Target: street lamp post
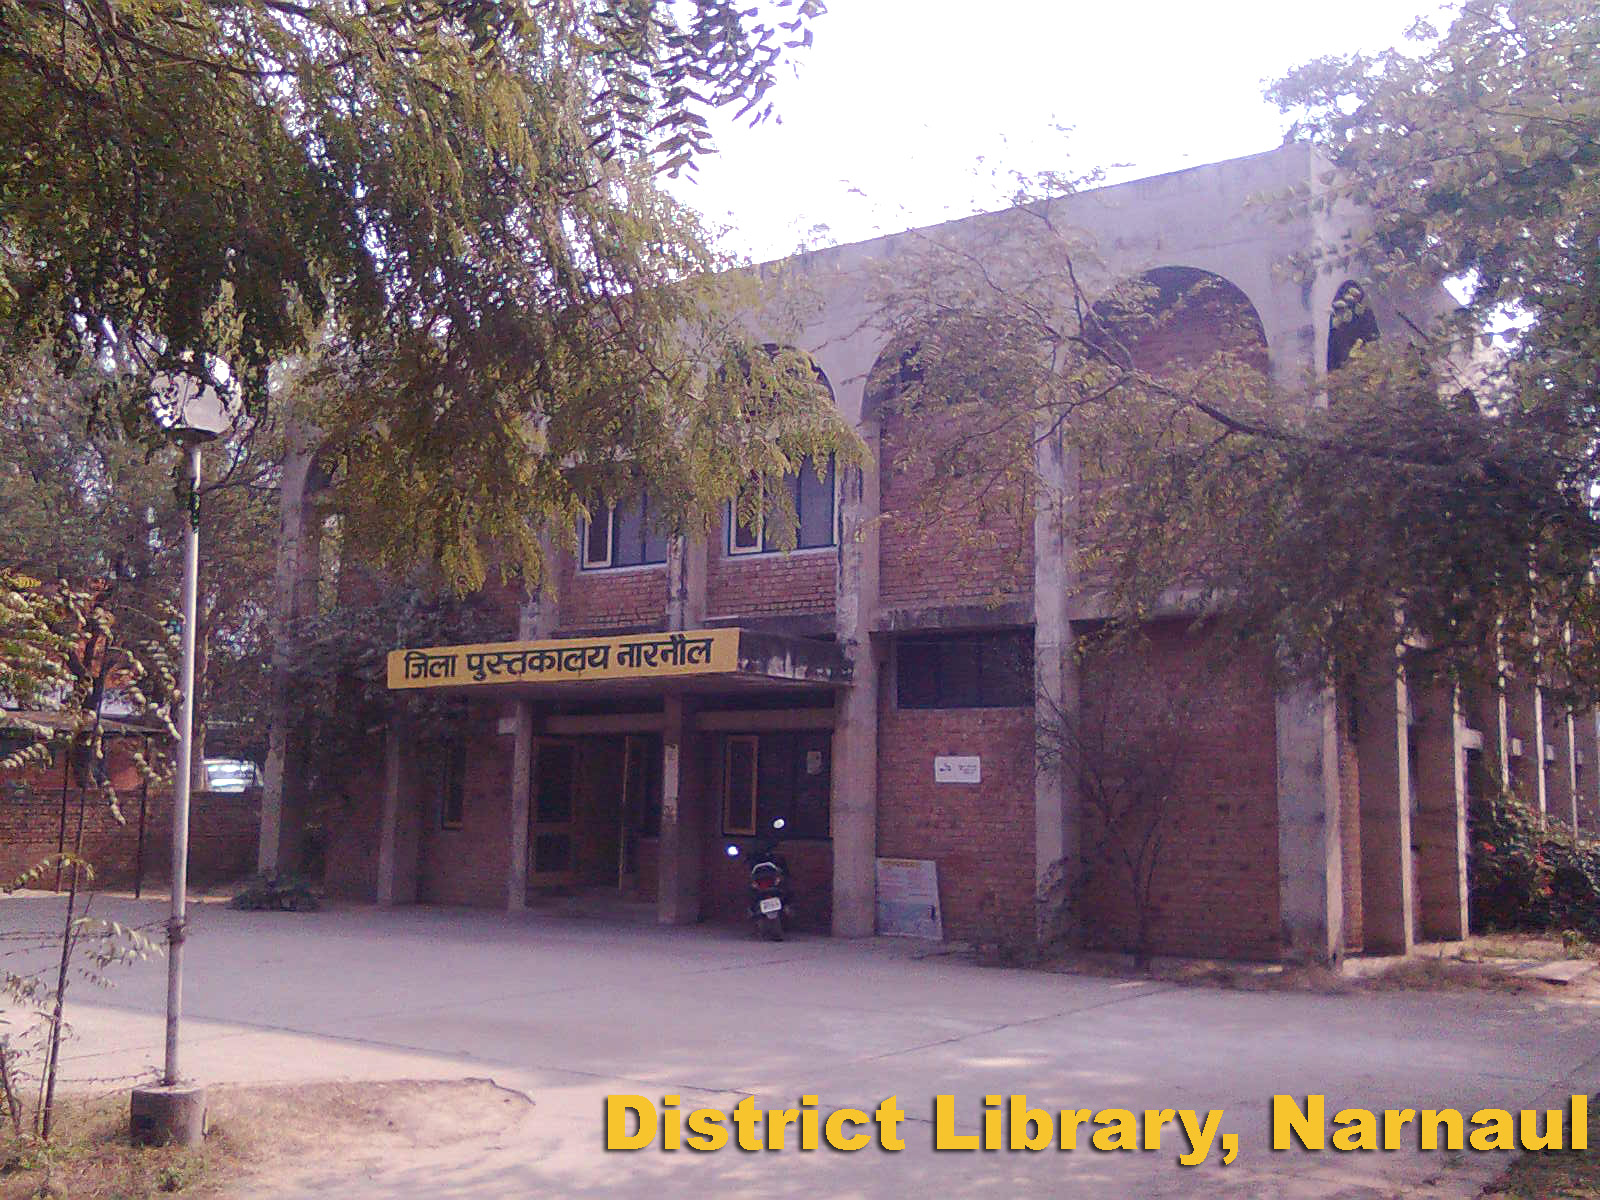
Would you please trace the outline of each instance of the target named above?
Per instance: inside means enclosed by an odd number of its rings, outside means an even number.
[[[198,1084],[184,1082],[179,1072],[179,1037],[181,1017],[183,944],[186,938],[186,901],[189,815],[194,754],[193,720],[199,545],[199,493],[202,446],[225,431],[229,423],[226,405],[213,389],[180,377],[156,380],[156,391],[166,393],[174,414],[167,427],[184,452],[185,507],[180,684],[179,737],[175,771],[171,850],[171,903],[167,928],[168,974],[164,1068],[160,1085],[133,1089],[130,1107],[130,1130],[135,1141],[158,1144],[198,1145],[205,1133],[206,1090]]]

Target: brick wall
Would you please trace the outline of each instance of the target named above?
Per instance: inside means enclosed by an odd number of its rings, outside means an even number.
[[[958,478],[933,471],[922,439],[929,436],[924,418],[914,433],[906,418],[890,413],[883,418],[880,487],[880,603],[885,607],[926,607],[1032,598],[1033,518],[1031,497],[1020,484],[995,486],[989,472]],[[1025,453],[1027,448],[1001,447],[995,454]]]
[[[1350,712],[1352,699],[1341,689],[1337,698],[1336,712],[1340,803],[1340,824],[1344,947],[1348,953],[1359,953],[1363,946],[1363,917],[1359,774],[1356,744],[1351,734]]]
[[[582,630],[636,627],[659,627],[664,623],[667,606],[667,570],[665,564],[586,571],[579,569],[571,555],[563,553],[556,575],[559,619],[558,624],[560,630]]]
[[[377,865],[383,784],[384,742],[381,735],[370,738],[354,755],[340,794],[330,807],[326,820],[325,863],[325,888],[330,895],[348,899],[371,901],[376,897]]]
[[[1086,707],[1121,688],[1196,688],[1191,680],[1204,679],[1188,712],[1165,851],[1158,862],[1151,894],[1153,910],[1152,944],[1156,953],[1271,959],[1281,953],[1278,881],[1275,710],[1272,684],[1261,664],[1233,659],[1225,662],[1173,621],[1151,625],[1149,649],[1111,665],[1091,658],[1081,673],[1081,693]],[[1091,944],[1123,948],[1133,942],[1132,888],[1111,865],[1103,863],[1097,884],[1086,897],[1085,928]],[[1092,815],[1084,815],[1083,848],[1088,855],[1100,840]]]
[[[934,860],[938,866],[945,935],[956,940],[1031,937],[1034,926],[1034,718],[1032,709],[898,710],[890,687],[880,701],[877,852],[880,856]],[[980,755],[983,781],[978,785],[934,784],[933,760],[936,755]]]
[[[415,802],[420,808],[422,825],[419,846],[419,902],[496,907],[505,905],[510,843],[510,788],[513,738],[495,733],[495,714],[486,708],[476,714],[467,740],[461,828],[444,830],[440,823],[440,798],[425,772],[417,772]]]
[[[731,556],[727,555],[725,539],[714,532],[708,549],[707,614],[715,618],[736,615],[833,614],[835,606],[837,548]]]
[[[65,844],[69,852],[75,843],[80,798],[84,803],[83,857],[95,868],[94,887],[132,887],[138,855],[139,781],[132,760],[134,742],[117,739],[107,741],[107,765],[124,820],[119,824],[101,793],[68,787]],[[51,764],[0,776],[0,881],[10,882],[56,850],[61,829],[62,767],[59,753]],[[254,873],[259,832],[260,792],[254,789],[243,793],[194,792],[190,802],[189,879],[207,884],[237,880]],[[172,799],[170,789],[152,790],[145,804],[144,882],[165,884],[170,874]],[[54,881],[53,870],[42,882],[46,887]]]

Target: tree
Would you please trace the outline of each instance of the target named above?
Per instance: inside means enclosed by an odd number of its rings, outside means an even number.
[[[86,366],[69,380],[57,375],[42,355],[12,366],[8,403],[0,407],[0,442],[7,460],[0,464],[0,523],[9,531],[2,563],[46,582],[60,579],[103,588],[102,604],[122,626],[148,635],[162,630],[177,606],[185,512],[177,480],[179,453],[169,445],[147,447],[127,437],[117,425],[96,418],[92,398],[100,373]],[[240,743],[240,732],[264,723],[265,595],[271,575],[271,546],[276,527],[277,438],[270,422],[232,433],[209,458],[213,470],[202,486],[207,552],[203,560],[197,626],[197,745],[204,745],[207,723],[220,716]]]
[[[175,688],[170,640],[157,623],[153,628],[119,623],[114,581],[75,587],[59,580],[46,584],[0,566],[0,608],[7,621],[6,681],[21,684],[14,698],[43,706],[32,715],[0,710],[0,732],[17,745],[0,758],[0,771],[45,758],[55,749],[77,774],[79,801],[72,847],[37,864],[21,878],[0,883],[0,893],[24,888],[54,866],[58,885],[63,871],[68,871],[67,903],[59,934],[22,934],[22,939],[59,952],[51,984],[46,969],[27,971],[0,970],[0,996],[21,1006],[28,1032],[36,1036],[41,1057],[35,1127],[41,1138],[51,1138],[66,998],[74,955],[87,942],[98,967],[143,956],[151,945],[140,933],[78,911],[79,888],[93,880],[93,868],[82,856],[86,807],[92,794],[122,820],[117,796],[106,771],[102,716],[113,694],[140,716],[162,723],[175,736],[167,713]],[[13,1128],[21,1132],[17,1071],[24,1048],[8,1036],[0,1039],[0,1087]],[[160,778],[162,754],[136,760],[146,778]],[[20,642],[26,652],[12,656],[12,648]]]
[[[432,558],[451,582],[474,587],[486,572],[486,547],[533,575],[540,569],[536,529],[576,514],[595,476],[617,476],[619,460],[668,477],[663,492],[702,512],[731,496],[749,471],[796,463],[818,439],[843,437],[809,380],[789,379],[782,406],[755,401],[730,411],[706,380],[749,337],[718,314],[727,287],[704,278],[722,266],[695,219],[656,187],[658,171],[686,169],[709,148],[705,111],[729,104],[759,120],[787,54],[809,42],[821,0],[694,0],[424,0],[420,3],[182,0],[157,7],[131,0],[3,0],[0,28],[0,357],[18,357],[47,340],[67,376],[88,359],[113,367],[96,398],[131,430],[152,438],[157,373],[187,374],[237,388],[251,414],[266,410],[273,364],[312,349],[339,385],[317,417],[336,447],[347,510],[384,509],[373,547],[396,562]]]
[[[1299,118],[1289,136],[1309,139],[1334,162],[1318,187],[1274,199],[1290,215],[1350,201],[1373,214],[1370,232],[1283,268],[1353,277],[1388,295],[1414,295],[1459,280],[1469,300],[1446,318],[1362,340],[1367,289],[1346,291],[1336,314],[1344,360],[1326,380],[1268,378],[1264,344],[1216,286],[1174,272],[1109,285],[1095,247],[1045,199],[1082,181],[1050,179],[958,240],[930,230],[880,287],[881,317],[914,352],[896,403],[905,411],[936,403],[952,415],[946,436],[928,422],[909,423],[930,460],[960,455],[973,430],[1010,436],[1021,451],[964,470],[1034,477],[1036,445],[1059,437],[1078,455],[1083,485],[1070,520],[1082,579],[1127,627],[1175,604],[1271,651],[1274,662],[1297,675],[1336,680],[1384,664],[1383,647],[1403,642],[1412,671],[1470,677],[1506,664],[1563,683],[1574,701],[1600,695],[1600,592],[1597,588],[1600,400],[1600,281],[1594,247],[1600,234],[1600,66],[1595,55],[1600,19],[1589,6],[1558,0],[1467,5],[1443,34],[1419,24],[1417,53],[1319,60],[1287,76],[1270,94]],[[1212,346],[1187,354],[1164,333],[1202,315],[1221,332]]]
[[[1331,453],[1374,474],[1370,492],[1390,516],[1374,542],[1415,640],[1442,648],[1496,639],[1513,660],[1554,665],[1591,699],[1600,685],[1595,558],[1600,542],[1596,515],[1600,267],[1593,248],[1600,233],[1600,13],[1571,0],[1465,3],[1443,33],[1423,21],[1411,31],[1415,51],[1321,59],[1291,72],[1268,93],[1297,119],[1289,136],[1310,138],[1337,165],[1325,204],[1347,199],[1371,211],[1372,226],[1331,263],[1302,263],[1309,270],[1364,263],[1378,284],[1398,293],[1456,278],[1465,294],[1465,303],[1410,354],[1371,355],[1365,369],[1339,380]],[[1455,367],[1490,332],[1497,332],[1495,352],[1464,377]],[[1331,514],[1320,522],[1320,534],[1334,532]],[[1562,628],[1578,633],[1568,652]]]

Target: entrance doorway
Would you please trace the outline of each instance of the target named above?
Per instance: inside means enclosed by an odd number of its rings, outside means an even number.
[[[662,773],[662,740],[658,734],[542,738],[536,747],[530,808],[528,887],[538,890],[605,889],[628,896],[654,893],[655,838],[659,829]]]
[[[563,887],[575,884],[577,867],[575,814],[577,810],[578,746],[575,741],[541,740],[538,745],[534,782],[533,802],[531,806],[529,885],[535,887]]]

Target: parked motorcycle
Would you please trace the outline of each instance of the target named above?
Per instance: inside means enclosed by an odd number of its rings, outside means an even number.
[[[770,832],[761,835],[748,850],[749,870],[747,910],[755,931],[773,941],[782,940],[784,933],[793,921],[793,898],[786,861],[778,848],[780,835],[786,822],[780,817],[773,821]],[[738,846],[729,844],[726,852],[731,859],[741,856]]]

